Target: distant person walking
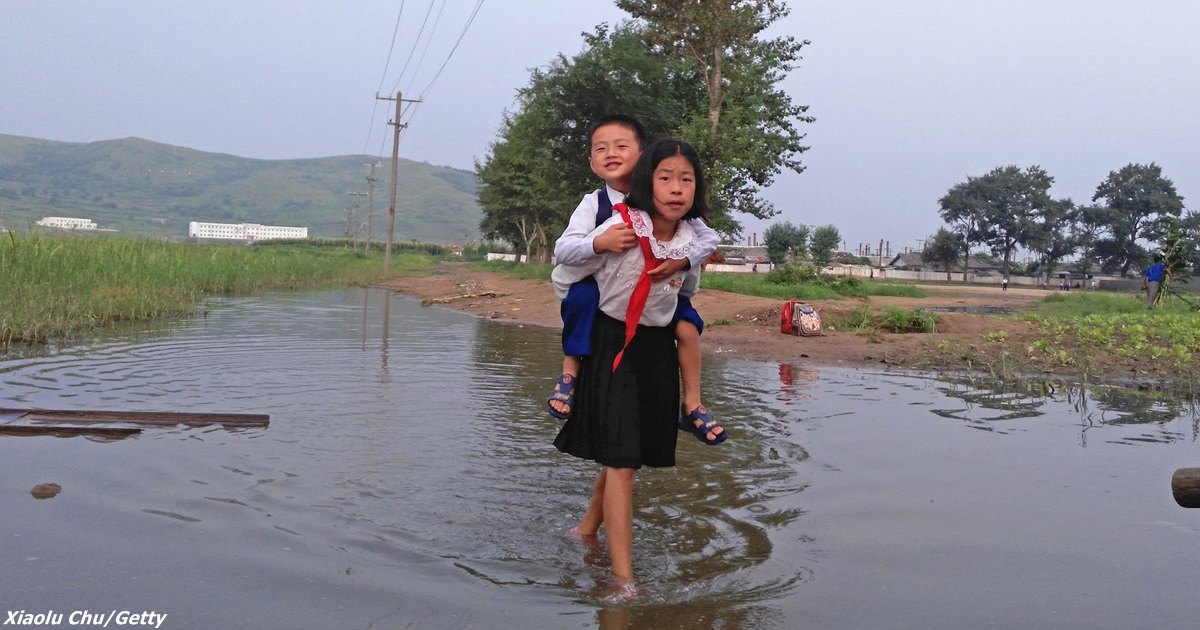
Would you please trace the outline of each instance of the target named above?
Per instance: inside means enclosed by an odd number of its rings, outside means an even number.
[[[1002,280],[1001,287],[1002,285],[1002,291],[1007,291],[1009,282],[1009,278],[1006,274]]]
[[[1169,274],[1165,267],[1163,254],[1159,253],[1155,253],[1153,257],[1153,264],[1143,272],[1143,287],[1147,292],[1147,301],[1148,309],[1154,309],[1160,301],[1160,288],[1163,281]]]

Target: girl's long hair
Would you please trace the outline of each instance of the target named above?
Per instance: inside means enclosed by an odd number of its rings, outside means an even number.
[[[631,175],[631,189],[625,200],[628,206],[652,213],[658,213],[654,203],[653,175],[658,166],[664,159],[675,156],[681,156],[688,160],[693,168],[695,177],[695,192],[692,205],[683,219],[706,218],[710,212],[706,198],[706,184],[698,154],[692,146],[685,141],[669,138],[663,138],[652,141],[642,153]]]

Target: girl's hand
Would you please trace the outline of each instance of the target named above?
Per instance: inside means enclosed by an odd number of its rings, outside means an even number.
[[[659,281],[669,278],[678,272],[683,270],[688,263],[688,259],[667,259],[651,270],[646,273],[653,281]]]

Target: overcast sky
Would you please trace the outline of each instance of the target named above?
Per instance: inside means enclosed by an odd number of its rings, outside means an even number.
[[[791,0],[792,14],[773,31],[812,41],[782,86],[798,104],[807,104],[817,122],[800,126],[807,134],[806,173],[781,175],[766,194],[782,214],[763,223],[741,215],[750,233],[777,221],[838,227],[848,247],[888,240],[893,251],[914,248],[941,225],[936,201],[953,185],[1002,165],[1041,166],[1056,180],[1051,194],[1086,203],[1108,173],[1130,163],[1159,163],[1191,209],[1200,208],[1200,6],[1197,0]],[[389,103],[375,100],[376,92],[422,99],[405,112],[401,156],[466,169],[485,156],[506,108],[512,108],[516,89],[528,83],[530,69],[582,50],[581,32],[626,17],[608,0],[376,0],[338,3],[321,0],[111,0],[6,0],[0,20],[0,133],[81,143],[128,137],[253,158],[302,158],[365,153],[390,157]]]

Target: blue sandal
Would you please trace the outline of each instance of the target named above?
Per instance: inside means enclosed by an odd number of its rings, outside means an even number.
[[[729,433],[715,421],[704,406],[700,405],[690,412],[680,417],[678,421],[679,429],[693,434],[701,441],[708,445],[716,445],[725,441]],[[716,428],[721,428],[722,432],[717,435],[710,441],[708,435]],[[696,425],[696,421],[701,421],[700,427]]]
[[[547,407],[550,415],[558,419],[563,420],[567,419],[573,406],[574,400],[574,389],[576,377],[569,374],[564,373],[559,376],[553,392],[547,400]],[[567,406],[567,410],[563,412],[556,409],[550,403],[554,401],[559,401]]]

